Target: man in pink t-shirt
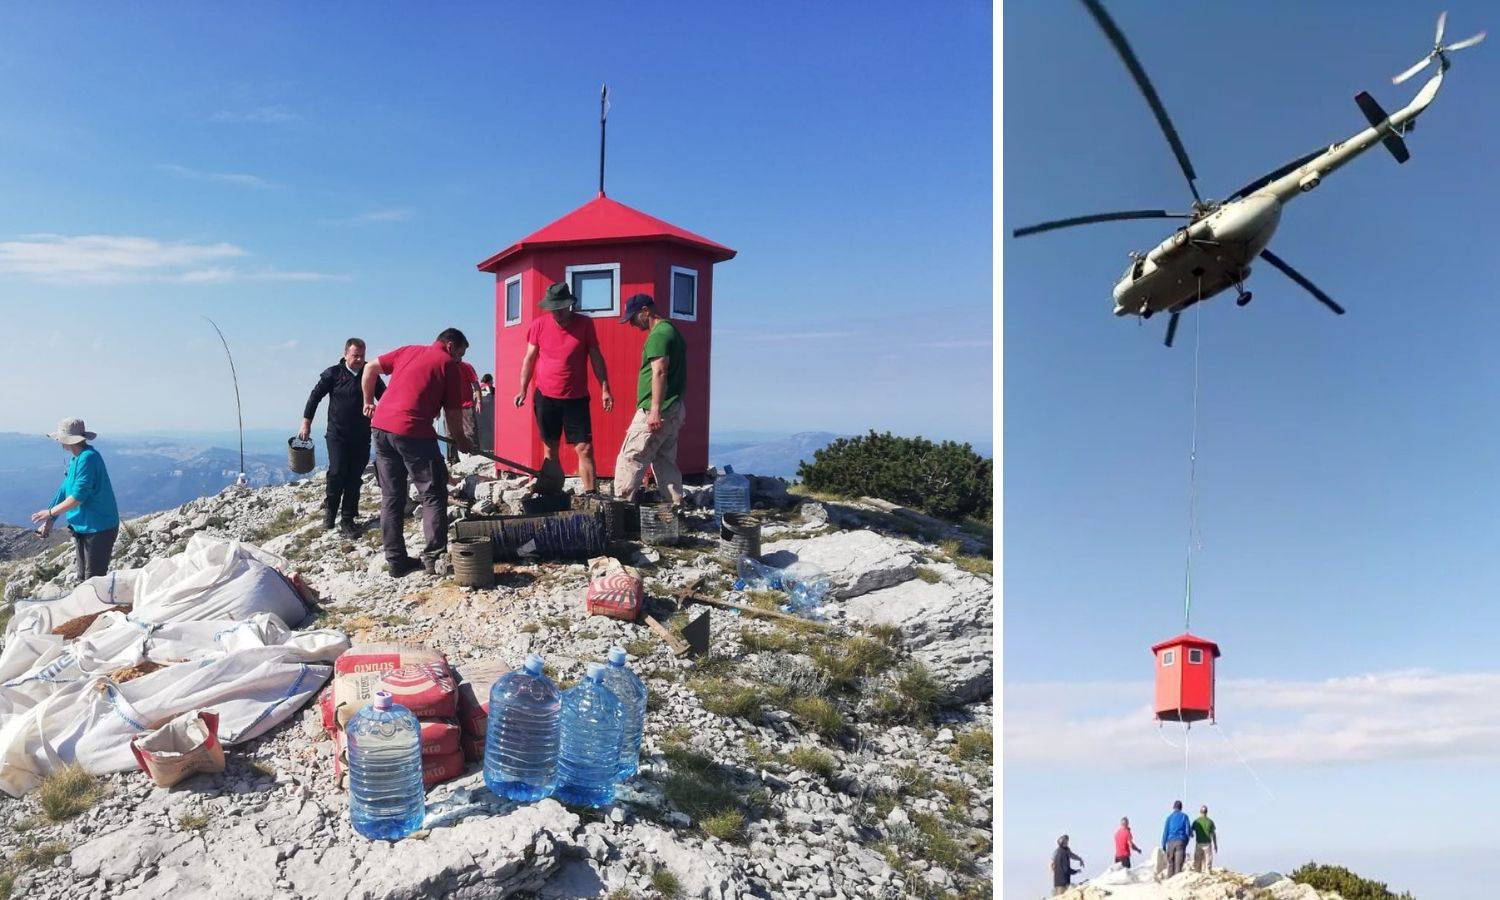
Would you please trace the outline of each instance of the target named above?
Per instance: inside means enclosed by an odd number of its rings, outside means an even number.
[[[461,416],[464,436],[475,446],[479,447],[478,422],[476,400],[480,386],[477,372],[470,363],[460,360],[459,366],[464,384],[464,400],[462,404]],[[458,448],[456,444],[448,443],[447,459],[450,465],[458,463]]]
[[[1122,817],[1120,826],[1115,833],[1114,837],[1115,845],[1115,862],[1127,869],[1131,868],[1131,854],[1133,850],[1136,854],[1142,852],[1133,839],[1133,834],[1129,825],[1128,818]]]
[[[437,575],[447,544],[447,472],[432,423],[441,410],[452,438],[462,452],[473,453],[473,446],[463,434],[461,415],[465,386],[458,362],[469,347],[466,337],[456,328],[445,329],[431,345],[408,345],[386,353],[366,363],[362,373],[364,411],[371,419],[377,478],[382,490],[380,517],[383,547],[389,573],[397,578],[423,568]],[[426,543],[420,562],[408,556],[403,532],[409,478],[421,497],[423,529]],[[381,374],[391,378],[377,405],[374,390]]]
[[[605,365],[591,318],[573,313],[574,297],[566,283],[556,283],[550,286],[539,307],[550,315],[536,317],[527,334],[527,349],[522,361],[519,390],[514,399],[516,408],[524,405],[528,388],[535,373],[534,414],[544,447],[544,460],[557,460],[560,439],[564,434],[578,457],[578,476],[584,493],[591,493],[597,488],[592,448],[591,418],[585,361],[590,362],[600,386],[603,409],[607,412],[614,408]]]

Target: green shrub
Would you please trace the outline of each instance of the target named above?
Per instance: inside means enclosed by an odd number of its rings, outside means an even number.
[[[1341,866],[1323,865],[1310,861],[1292,872],[1289,877],[1297,882],[1306,884],[1318,890],[1336,892],[1346,900],[1415,900],[1409,892],[1396,893],[1389,890],[1386,884],[1362,877]]]
[[[993,509],[993,461],[977,455],[969,444],[946,441],[938,444],[920,437],[903,437],[872,431],[865,436],[839,439],[815,453],[813,461],[800,463],[797,477],[810,490],[846,496],[872,496],[955,521],[970,516],[990,520]]]

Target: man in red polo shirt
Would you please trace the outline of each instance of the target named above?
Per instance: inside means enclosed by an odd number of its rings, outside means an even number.
[[[395,578],[422,569],[436,575],[447,544],[447,472],[432,423],[441,410],[450,436],[463,452],[473,452],[473,446],[463,432],[461,413],[466,387],[459,363],[469,344],[460,330],[451,328],[444,330],[431,345],[408,345],[384,354],[365,365],[362,376],[365,415],[371,416],[377,477],[382,490],[380,518],[384,552],[389,573]],[[425,546],[420,563],[407,555],[403,524],[409,477],[421,499]],[[377,405],[374,394],[378,377],[383,374],[391,379]]]
[[[470,363],[460,360],[459,364],[464,382],[464,401],[462,405],[462,415],[463,433],[473,445],[478,446],[476,396],[477,398],[480,386],[477,372]],[[455,464],[459,461],[457,445],[448,443],[447,458],[449,464]]]
[[[560,439],[564,436],[573,447],[578,460],[578,475],[583,493],[593,493],[596,488],[586,361],[591,364],[600,386],[602,408],[609,413],[614,404],[592,318],[574,313],[574,298],[567,283],[556,283],[550,286],[539,306],[548,316],[537,316],[527,334],[527,348],[522,360],[519,390],[514,399],[516,408],[524,405],[527,389],[535,372],[535,391],[532,398],[535,417],[544,447],[544,461],[558,459]]]

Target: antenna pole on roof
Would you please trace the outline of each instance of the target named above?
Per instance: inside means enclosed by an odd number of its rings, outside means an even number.
[[[604,197],[605,141],[607,112],[609,108],[607,84],[602,86],[600,105],[600,150],[599,173],[599,195]]]

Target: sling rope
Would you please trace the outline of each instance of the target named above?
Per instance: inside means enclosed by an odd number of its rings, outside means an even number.
[[[1264,783],[1256,771],[1249,763],[1230,739],[1226,731],[1216,721],[1211,723],[1215,729],[1228,745],[1239,761],[1268,798],[1274,802],[1276,798],[1274,794]]]
[[[1192,571],[1194,544],[1198,539],[1198,527],[1196,509],[1197,491],[1196,464],[1201,374],[1200,354],[1201,344],[1201,278],[1199,288],[1199,303],[1194,315],[1194,351],[1192,413],[1189,465],[1188,520],[1188,537],[1185,570],[1184,631],[1190,631],[1191,602],[1192,598]]]

